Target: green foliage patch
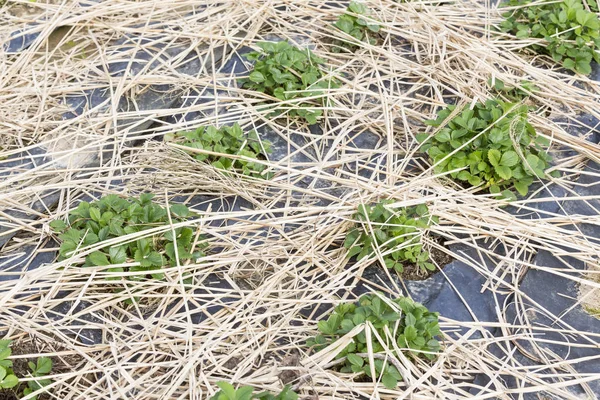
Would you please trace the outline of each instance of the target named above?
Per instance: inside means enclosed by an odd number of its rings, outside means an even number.
[[[36,363],[29,361],[28,365],[31,371],[31,377],[36,379],[27,381],[27,387],[23,391],[23,396],[29,395],[51,384],[52,383],[51,379],[44,377],[51,372],[52,366],[52,360],[47,357],[39,357]],[[38,396],[34,396],[30,399],[36,400]]]
[[[430,261],[430,254],[423,249],[420,239],[419,230],[430,228],[432,223],[439,223],[437,217],[430,216],[427,206],[423,204],[413,207],[408,207],[393,211],[387,206],[394,201],[386,200],[374,205],[360,205],[354,218],[359,221],[346,237],[344,246],[349,249],[348,258],[356,255],[358,260],[374,254],[377,248],[381,252],[386,268],[392,268],[402,274],[406,262],[415,264],[423,271],[431,271],[436,268]]]
[[[347,303],[337,306],[327,320],[319,321],[318,326],[320,334],[306,343],[318,351],[328,346],[361,324],[370,323],[376,331],[371,333],[371,343],[373,354],[383,356],[374,358],[374,368],[377,376],[387,388],[394,389],[402,378],[400,372],[393,362],[384,359],[384,355],[396,355],[395,344],[409,359],[422,358],[430,360],[436,359],[440,346],[436,337],[441,334],[438,322],[438,313],[429,312],[426,307],[405,297],[385,301],[376,294],[361,296],[359,304]],[[344,360],[340,368],[340,372],[365,374],[368,378],[373,378],[368,355],[369,351],[366,334],[364,330],[355,336],[353,341],[335,357]],[[383,344],[376,337],[381,337]]]
[[[512,33],[522,39],[529,38],[544,39],[545,43],[532,45],[534,50],[548,54],[557,62],[561,62],[563,67],[586,75],[591,73],[591,61],[600,62],[600,22],[597,15],[587,10],[581,0],[566,0],[555,2],[548,2],[533,4],[533,0],[510,0],[504,5],[517,8],[504,14],[506,19],[501,25],[502,31]],[[598,4],[592,0],[587,0],[590,9],[598,13]]]
[[[488,83],[489,87],[495,92],[503,95],[507,98],[514,102],[522,100],[528,98],[532,94],[539,90],[537,86],[531,82],[526,80],[521,81],[519,86],[512,86],[505,84],[505,82],[498,78],[493,79],[489,78]]]
[[[68,225],[61,220],[54,220],[50,225],[55,231],[60,233],[59,238],[62,242],[59,253],[61,259],[69,258],[78,248],[99,244],[126,235],[145,231],[170,224],[167,209],[152,201],[154,195],[146,193],[137,198],[124,199],[116,195],[108,195],[92,203],[82,202],[68,214]],[[200,241],[196,245],[197,251],[192,253],[195,237],[195,231],[189,227],[183,227],[135,240],[128,243],[104,247],[87,255],[83,266],[108,266],[134,262],[138,265],[128,267],[116,266],[108,269],[109,272],[139,272],[139,275],[129,276],[130,280],[143,280],[149,275],[155,279],[164,279],[164,274],[156,271],[166,266],[175,266],[177,258],[183,260],[200,258],[203,254],[200,250],[203,246]],[[185,221],[192,214],[185,205],[175,204],[170,207],[171,219],[174,224]]]
[[[23,390],[21,394],[17,394],[19,398],[27,396],[51,384],[51,379],[45,377],[51,372],[53,364],[51,359],[47,357],[39,357],[35,363],[30,361],[28,365],[30,369],[30,377],[35,378],[34,380],[27,380],[27,385]],[[19,392],[21,390],[18,386],[21,382],[15,374],[13,370],[13,365],[12,361],[8,359],[12,351],[10,347],[12,340],[0,340],[0,389],[12,389],[16,387]],[[37,396],[32,396],[31,400],[37,400]]]
[[[19,382],[12,369],[13,364],[11,360],[8,360],[12,352],[11,347],[10,349],[11,340],[0,340],[0,389],[9,389],[15,387]]]
[[[299,99],[287,113],[292,117],[300,117],[306,120],[308,124],[315,124],[318,118],[323,114],[323,110],[315,107],[315,103],[321,107],[326,107],[328,100],[324,95],[327,89],[339,87],[335,79],[327,78],[325,73],[319,66],[324,64],[324,60],[315,55],[308,49],[299,49],[286,41],[279,42],[261,42],[256,45],[262,50],[246,54],[247,59],[255,62],[254,68],[248,77],[241,80],[243,87],[267,94],[283,101]],[[304,102],[300,100],[312,96],[323,96]]]
[[[241,387],[236,390],[230,383],[224,382],[218,382],[217,384],[221,390],[214,395],[210,400],[250,400],[254,399],[265,400],[298,400],[298,395],[291,390],[290,386],[286,386],[279,394],[275,395],[268,392],[262,392],[254,395],[254,388],[250,386],[245,386]]]
[[[334,25],[342,31],[360,41],[368,39],[368,43],[372,44],[376,44],[376,39],[372,37],[369,37],[369,32],[376,33],[380,31],[380,25],[371,19],[368,19],[370,11],[364,4],[352,1],[349,5],[346,12],[338,18]],[[352,52],[359,48],[359,46],[351,42],[343,40],[339,40],[335,42],[334,52],[338,52],[344,49]]]
[[[256,131],[252,130],[248,134],[244,134],[239,124],[235,122],[234,126],[224,126],[217,128],[212,126],[200,127],[194,131],[177,133],[166,137],[166,141],[180,142],[184,146],[224,154],[247,157],[252,159],[263,160],[271,153],[271,144],[267,141],[261,141]],[[273,174],[262,174],[266,167],[263,163],[229,158],[231,157],[194,153],[194,159],[208,162],[215,167],[225,171],[234,170],[244,175],[259,178],[270,178]]]
[[[427,121],[429,125],[436,127],[444,126],[434,137],[427,134],[417,134],[417,139],[422,145],[422,150],[427,153],[435,165],[434,173],[445,173],[451,171],[450,176],[458,181],[467,182],[473,186],[482,185],[492,193],[508,199],[514,199],[515,195],[508,189],[514,188],[523,196],[527,195],[529,187],[536,178],[546,178],[545,170],[549,165],[550,157],[544,149],[550,144],[547,139],[537,135],[536,131],[528,121],[528,109],[526,105],[495,100],[488,100],[484,103],[477,102],[472,109],[466,106],[451,119],[446,121],[455,110],[457,106],[451,105],[439,111],[435,120]]]

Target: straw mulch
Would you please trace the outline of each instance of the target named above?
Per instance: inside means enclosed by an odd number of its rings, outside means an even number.
[[[497,200],[434,175],[417,150],[414,134],[428,130],[423,123],[443,103],[467,104],[490,97],[487,81],[492,76],[514,86],[527,78],[540,88],[531,99],[537,108],[530,118],[538,131],[552,140],[559,177],[543,183],[564,188],[570,199],[599,200],[594,195],[584,199],[573,189],[586,161],[600,161],[600,147],[584,139],[592,129],[565,130],[581,112],[600,118],[600,84],[582,76],[572,76],[554,68],[547,58],[521,52],[531,42],[491,33],[502,17],[489,2],[400,2],[381,0],[367,2],[383,28],[378,45],[365,45],[355,54],[332,54],[329,42],[341,34],[330,26],[342,10],[333,2],[301,0],[103,1],[99,3],[7,1],[0,11],[0,39],[35,18],[41,35],[31,48],[16,55],[0,54],[0,158],[14,156],[42,143],[59,162],[1,179],[0,208],[34,212],[35,220],[0,214],[16,236],[2,248],[2,263],[23,252],[30,258],[55,248],[48,222],[65,216],[81,196],[152,191],[163,204],[203,195],[219,199],[210,206],[195,203],[202,216],[184,224],[198,228],[213,250],[201,261],[166,270],[167,282],[107,281],[103,268],[80,268],[75,260],[49,262],[18,277],[0,273],[0,320],[5,334],[30,351],[55,357],[51,399],[205,399],[213,395],[220,380],[276,391],[282,389],[281,372],[291,372],[300,397],[325,399],[396,398],[429,399],[467,398],[478,392],[478,398],[516,398],[525,393],[549,393],[563,399],[574,399],[570,386],[586,385],[600,376],[578,373],[558,355],[539,350],[549,331],[569,338],[573,346],[599,346],[600,332],[579,332],[561,323],[561,314],[551,326],[541,327],[528,319],[525,294],[517,286],[529,269],[548,269],[533,262],[541,249],[560,256],[568,248],[571,256],[597,266],[600,245],[581,230],[565,230],[580,223],[600,224],[599,216],[551,215],[518,220]],[[521,319],[507,320],[507,304],[497,304],[497,322],[463,322],[440,317],[446,335],[440,359],[431,364],[402,360],[404,380],[395,391],[371,381],[359,381],[325,368],[335,353],[310,353],[303,342],[316,333],[317,306],[331,307],[354,298],[351,293],[365,268],[376,260],[347,265],[343,241],[358,203],[393,198],[397,207],[426,202],[442,222],[428,231],[424,241],[435,247],[434,236],[478,250],[480,259],[452,253],[487,278],[486,289],[511,294]],[[251,46],[269,34],[310,45],[343,84],[327,93],[331,100],[321,134],[270,116],[258,104],[265,100],[235,86],[230,73],[217,71],[243,46]],[[291,147],[292,155],[267,164],[276,175],[272,181],[240,179],[194,161],[178,147],[151,140],[169,132],[237,121],[248,129],[266,125],[284,141],[292,134],[304,135],[304,146]],[[121,97],[137,98],[152,85],[169,85],[170,95],[182,99],[203,87],[217,99],[190,106],[203,116],[191,123],[168,119],[177,109],[119,111],[116,105]],[[105,68],[110,62],[131,60],[134,50],[116,42],[127,35],[153,38],[157,63],[136,73],[111,78]],[[112,102],[65,121],[65,97],[85,89],[110,86]],[[213,61],[194,76],[180,72],[177,57],[164,55],[171,45]],[[32,211],[31,205],[45,189],[61,193],[55,208]],[[111,144],[112,158],[87,169],[80,154],[95,153]],[[381,137],[375,149],[356,148],[355,137],[366,130]],[[600,288],[598,281],[568,270],[558,272],[589,288]],[[516,342],[538,350],[536,367],[514,347]],[[515,206],[529,211],[550,197],[516,201]],[[182,289],[181,276],[195,276],[195,290]],[[117,122],[129,119],[148,123],[140,130]],[[392,284],[380,289],[396,296],[407,292]],[[482,255],[490,254],[498,268],[487,269]],[[15,5],[32,9],[25,15],[11,11]],[[134,293],[140,299],[131,306],[122,302]],[[492,254],[493,246],[506,248],[503,256]],[[482,373],[491,380],[489,384],[473,379]],[[230,207],[235,196],[242,207]],[[224,47],[225,60],[217,60]],[[297,362],[285,363],[295,354]]]

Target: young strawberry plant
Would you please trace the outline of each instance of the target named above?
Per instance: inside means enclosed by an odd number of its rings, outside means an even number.
[[[27,387],[23,391],[23,396],[27,396],[51,384],[51,379],[44,377],[51,372],[52,366],[52,359],[45,357],[38,358],[36,363],[29,361],[28,365],[31,371],[31,376],[35,380],[27,380]],[[37,396],[33,396],[29,399],[33,400],[37,400]]]
[[[561,62],[563,67],[586,75],[591,73],[591,61],[600,62],[600,22],[597,15],[586,8],[581,0],[566,0],[554,2],[535,2],[531,0],[509,0],[505,5],[514,8],[504,14],[506,20],[500,25],[503,31],[515,34],[517,38],[523,39],[530,38],[545,40],[531,46],[534,50],[549,54],[557,62]],[[589,9],[598,13],[598,7],[596,2],[592,0],[587,0]]]
[[[528,98],[532,94],[540,90],[532,82],[525,80],[522,81],[519,86],[510,86],[506,85],[503,81],[498,78],[492,80],[491,77],[488,81],[488,84],[493,91],[504,96],[512,101],[516,102]]]
[[[421,358],[432,360],[436,358],[441,346],[436,337],[441,334],[438,322],[438,313],[429,312],[424,306],[405,297],[385,301],[376,294],[361,296],[359,304],[347,303],[337,306],[327,320],[319,321],[318,326],[320,334],[306,343],[318,351],[328,346],[358,326],[370,322],[363,328],[368,329],[371,325],[377,332],[371,332],[369,344],[366,333],[363,329],[353,339],[336,357],[340,362],[339,372],[363,374],[370,378],[380,379],[388,389],[394,389],[402,378],[400,372],[392,360],[397,356],[396,347],[411,359]],[[374,359],[374,366],[369,365],[369,346],[371,346]],[[372,366],[377,376],[372,377]]]
[[[185,146],[217,153],[226,154],[221,156],[194,153],[194,158],[200,161],[205,161],[222,170],[233,170],[247,176],[259,178],[270,178],[273,174],[262,174],[266,167],[263,163],[231,158],[225,155],[243,156],[257,160],[265,160],[271,151],[270,143],[266,141],[261,141],[258,135],[254,130],[245,135],[238,123],[231,126],[224,126],[217,128],[212,126],[200,127],[194,131],[177,133],[166,137],[166,141],[178,142]]]
[[[51,359],[47,357],[39,357],[35,363],[30,361],[28,365],[30,369],[30,378],[35,378],[31,380],[27,380],[27,385],[18,397],[25,397],[51,384],[51,379],[45,377],[51,372],[53,363]],[[0,389],[13,389],[19,395],[22,384],[19,379],[15,374],[13,370],[13,362],[7,359],[11,354],[11,347],[10,349],[11,340],[0,340]],[[37,400],[37,396],[33,396],[29,399]]]
[[[334,25],[339,29],[359,41],[363,41],[367,40],[370,44],[376,44],[376,38],[370,37],[369,32],[374,33],[380,32],[380,25],[371,19],[367,19],[370,13],[368,8],[364,4],[352,1],[349,5],[346,12],[338,18]],[[359,48],[359,46],[352,42],[344,40],[337,40],[333,51],[338,52],[344,49],[352,52]]]
[[[55,220],[49,225],[57,232],[61,234],[57,237],[62,241],[59,252],[61,260],[70,257],[80,248],[100,244],[119,237],[170,224],[167,209],[152,201],[154,194],[141,194],[139,198],[124,199],[116,195],[108,195],[92,203],[82,202],[68,214],[68,224],[60,220]],[[130,276],[129,279],[140,280],[150,277],[157,279],[164,279],[164,274],[155,271],[167,266],[175,266],[178,260],[197,259],[203,255],[201,251],[202,243],[196,245],[197,251],[193,252],[195,241],[195,231],[189,227],[182,227],[121,244],[106,245],[86,256],[83,266],[116,266],[106,270],[110,272],[139,272],[139,275]],[[180,204],[175,204],[170,207],[171,219],[174,224],[183,221],[191,214],[188,208]],[[123,263],[135,263],[134,266],[123,267]]]
[[[254,70],[248,77],[241,80],[243,87],[267,94],[283,101],[296,100],[287,114],[293,117],[297,116],[306,120],[308,124],[315,124],[324,111],[320,107],[326,107],[328,101],[325,95],[327,89],[339,86],[335,79],[327,78],[325,73],[319,66],[324,64],[324,60],[316,56],[308,49],[298,49],[286,41],[279,42],[261,42],[256,45],[262,50],[253,52],[246,55],[247,60],[255,61]],[[310,100],[305,98],[321,96]]]
[[[8,359],[12,352],[11,347],[10,349],[11,340],[0,340],[0,389],[10,389],[18,385],[19,381],[14,373],[12,368],[13,366],[12,361]]]
[[[241,387],[236,390],[230,383],[224,382],[218,382],[217,385],[221,390],[209,399],[212,400],[250,400],[254,399],[265,400],[298,400],[298,395],[294,392],[287,385],[279,394],[275,395],[268,392],[262,392],[254,395],[254,388],[250,386],[245,386]]]
[[[515,195],[509,189],[514,188],[523,196],[527,195],[529,187],[536,178],[546,178],[545,170],[549,165],[550,157],[544,149],[550,144],[547,139],[537,135],[534,128],[527,120],[528,106],[494,100],[488,100],[484,103],[477,102],[472,109],[467,106],[451,119],[447,120],[457,107],[451,105],[439,111],[435,120],[427,121],[429,125],[442,128],[435,135],[423,134],[417,135],[417,139],[422,145],[422,150],[428,154],[434,165],[434,173],[448,173],[454,179],[475,186],[481,185],[492,193],[508,199],[514,199]]]
[[[417,265],[423,272],[435,270],[435,266],[431,263],[429,253],[422,248],[419,231],[429,228],[432,223],[438,223],[438,218],[429,215],[427,206],[423,204],[413,207],[408,207],[393,211],[387,206],[394,201],[385,200],[375,205],[360,205],[355,218],[359,221],[347,236],[343,246],[349,249],[348,257],[357,256],[358,261],[367,256],[372,256],[378,249],[387,268],[392,268],[401,274],[404,270],[404,263],[411,263]]]

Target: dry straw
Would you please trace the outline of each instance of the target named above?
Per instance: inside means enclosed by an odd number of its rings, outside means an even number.
[[[109,283],[102,268],[81,268],[67,261],[51,262],[19,276],[0,273],[0,322],[23,356],[38,353],[55,356],[52,399],[205,399],[215,392],[215,382],[225,380],[275,391],[281,388],[280,372],[293,370],[295,388],[305,397],[324,399],[459,399],[478,393],[477,399],[507,398],[545,392],[562,399],[576,399],[568,388],[579,385],[593,397],[587,384],[600,376],[575,372],[576,361],[550,353],[541,345],[560,336],[572,346],[598,347],[600,333],[581,332],[563,323],[564,315],[547,315],[554,323],[544,327],[531,319],[530,300],[518,287],[527,270],[537,269],[563,276],[590,288],[600,288],[600,283],[581,275],[566,263],[561,271],[534,264],[535,254],[543,250],[597,265],[600,245],[583,230],[568,230],[574,223],[600,224],[598,216],[554,214],[519,220],[498,201],[435,176],[417,150],[413,135],[426,129],[423,124],[443,102],[466,104],[489,97],[486,81],[492,76],[514,86],[526,77],[540,89],[531,97],[538,111],[531,119],[537,130],[552,140],[561,177],[551,182],[565,189],[570,200],[598,201],[598,196],[580,197],[573,189],[586,160],[600,161],[600,146],[584,140],[593,127],[578,126],[579,137],[571,134],[578,111],[600,118],[600,86],[581,75],[574,77],[553,68],[547,59],[517,53],[530,42],[490,33],[502,18],[492,4],[474,1],[422,2],[368,1],[374,17],[382,22],[381,39],[377,45],[365,45],[355,54],[329,53],[331,39],[340,36],[331,26],[341,11],[340,3],[302,0],[158,1],[8,1],[0,11],[0,38],[5,41],[20,26],[41,33],[30,49],[15,55],[0,53],[0,157],[13,156],[43,144],[58,162],[1,178],[0,208],[35,213],[37,220],[0,212],[1,225],[18,234],[3,248],[1,264],[24,252],[28,259],[49,252],[49,220],[64,217],[80,196],[151,191],[164,203],[204,195],[218,200],[195,207],[202,215],[186,224],[199,228],[216,251],[200,261],[165,270],[167,282]],[[485,290],[513,294],[517,318],[509,319],[508,304],[496,304],[497,322],[441,320],[445,334],[443,352],[434,364],[397,359],[405,379],[395,391],[369,381],[358,382],[326,368],[333,353],[309,354],[303,342],[316,332],[316,320],[323,310],[353,298],[350,293],[369,263],[347,264],[342,243],[358,203],[391,197],[399,207],[426,201],[442,223],[428,232],[477,252],[451,254],[486,277]],[[243,46],[250,46],[271,34],[311,46],[343,84],[330,92],[323,135],[311,134],[307,128],[271,118],[256,95],[235,86],[231,74],[218,72],[224,47],[225,62]],[[145,140],[170,132],[235,121],[249,129],[265,125],[285,143],[293,133],[303,138],[300,144],[289,143],[290,155],[266,162],[275,180],[240,180],[193,161],[180,147]],[[202,116],[192,123],[165,119],[178,110],[133,108],[125,112],[116,107],[121,96],[142,96],[153,85],[169,85],[170,95],[177,99],[204,88],[206,101],[185,108]],[[113,78],[105,72],[110,61],[131,61],[134,51],[115,42],[126,35],[153,38],[154,66]],[[110,102],[64,121],[65,96],[110,85]],[[99,167],[78,163],[82,154],[96,154],[110,143],[113,155]],[[56,208],[31,210],[32,205],[46,189],[60,194]],[[178,68],[189,53],[209,61],[192,76]],[[364,130],[380,136],[374,149],[357,149],[352,142]],[[397,295],[407,292],[390,280],[388,288],[369,283],[370,287]],[[525,211],[553,197],[543,197],[516,202]],[[282,367],[283,357],[298,353],[300,363]],[[181,277],[195,276],[194,289],[182,288]],[[134,293],[140,300],[131,307],[122,302]],[[101,344],[82,343],[81,336],[101,339]],[[183,46],[177,55],[166,55],[168,47]],[[488,249],[505,246],[503,257]],[[490,382],[472,381],[482,373]],[[229,210],[235,196],[240,207]]]

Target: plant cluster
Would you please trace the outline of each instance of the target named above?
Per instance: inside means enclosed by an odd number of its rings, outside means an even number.
[[[125,235],[137,233],[169,224],[169,217],[167,209],[152,201],[154,194],[140,194],[139,198],[124,199],[116,195],[108,195],[92,203],[82,202],[68,215],[68,225],[61,220],[55,220],[50,224],[53,229],[60,233],[59,238],[62,242],[58,253],[62,259],[68,258],[81,247],[96,245]],[[108,269],[109,272],[137,272],[141,274],[128,277],[133,280],[142,280],[149,275],[155,279],[164,279],[164,274],[155,271],[167,266],[174,266],[178,260],[196,259],[204,255],[199,251],[192,253],[194,246],[201,248],[203,244],[195,245],[194,230],[189,227],[181,227],[171,230],[135,240],[125,244],[108,245],[87,255],[83,266],[116,266]],[[175,204],[170,207],[171,219],[173,223],[185,221],[191,214],[187,206]],[[135,266],[124,267],[120,264],[135,262]]]
[[[35,363],[30,361],[28,365],[31,371],[30,376],[35,379],[27,381],[27,386],[23,389],[22,394],[18,397],[25,397],[51,384],[51,379],[45,377],[52,371],[52,360],[47,357],[39,357]],[[20,383],[19,379],[15,374],[12,368],[13,364],[8,358],[11,354],[11,347],[10,349],[11,340],[0,340],[0,389],[11,389],[17,387]],[[36,400],[38,396],[34,396],[30,399]]]
[[[187,147],[205,150],[226,155],[200,154],[194,153],[194,158],[200,161],[206,161],[215,167],[225,171],[232,170],[239,172],[244,175],[259,178],[270,178],[273,174],[262,174],[266,167],[263,163],[231,158],[225,155],[243,156],[254,160],[264,160],[271,152],[270,141],[261,141],[258,135],[254,130],[245,135],[237,122],[232,126],[224,126],[217,128],[212,126],[200,127],[194,131],[177,133],[171,136],[166,137],[166,141],[176,141]]]
[[[52,359],[45,357],[38,358],[36,363],[29,361],[28,365],[31,371],[31,376],[36,379],[27,381],[27,387],[23,391],[23,396],[27,396],[51,384],[51,379],[44,377],[49,374],[52,368]],[[30,399],[34,400],[37,399],[37,396],[34,396]]]
[[[12,369],[13,363],[7,358],[11,355],[12,351],[10,347],[11,340],[0,340],[0,388],[5,389],[9,389],[15,387],[19,382],[18,378],[17,378]]]
[[[241,387],[236,390],[230,383],[224,382],[218,382],[217,384],[221,390],[214,395],[210,400],[250,400],[254,399],[265,400],[298,400],[298,395],[292,391],[290,386],[286,386],[279,394],[275,395],[268,392],[262,392],[254,395],[254,388],[250,386],[245,386]]]
[[[370,13],[369,9],[364,4],[352,1],[349,5],[346,12],[338,18],[334,25],[339,29],[359,41],[367,39],[369,44],[376,44],[376,39],[369,37],[369,32],[376,33],[380,31],[380,25],[371,19],[367,19]],[[356,50],[359,46],[351,42],[344,40],[340,40],[335,43],[334,51],[337,52],[344,48],[352,52]]]
[[[438,219],[429,215],[428,207],[424,204],[413,207],[405,207],[394,212],[387,206],[393,201],[385,200],[375,205],[360,205],[355,217],[358,221],[357,226],[352,229],[345,239],[344,246],[349,249],[348,257],[357,256],[358,260],[374,254],[378,249],[387,268],[392,268],[401,274],[404,269],[404,263],[412,263],[416,265],[423,271],[431,271],[436,268],[429,260],[429,253],[423,249],[420,239],[419,230],[429,228],[432,223],[438,223]]]
[[[557,62],[561,62],[563,67],[586,75],[591,73],[591,61],[600,62],[600,22],[597,15],[587,10],[581,0],[566,0],[555,2],[545,2],[541,3],[530,0],[509,0],[505,5],[516,8],[504,14],[506,19],[501,25],[502,31],[514,33],[518,38],[534,38],[544,39],[544,43],[532,45],[532,49],[549,54]],[[597,2],[588,0],[589,8],[598,12]]]
[[[487,99],[485,103],[477,102],[472,109],[467,106],[459,113],[454,113],[457,106],[451,105],[439,111],[435,120],[427,121],[430,126],[443,127],[436,135],[422,134],[417,135],[417,139],[422,145],[422,150],[426,152],[433,162],[435,173],[449,173],[451,177],[459,181],[466,182],[473,186],[482,185],[492,193],[508,199],[514,199],[515,195],[507,188],[514,188],[523,196],[527,195],[529,186],[533,183],[534,178],[546,178],[545,170],[549,165],[550,157],[543,148],[549,146],[549,140],[537,135],[534,128],[527,120],[528,106],[520,104]],[[455,116],[447,121],[451,113]]]
[[[319,65],[324,64],[324,60],[316,56],[308,49],[301,50],[293,46],[285,40],[280,42],[262,42],[257,44],[261,51],[250,52],[245,56],[248,60],[255,61],[253,72],[247,77],[241,80],[243,87],[267,94],[283,101],[299,99],[294,108],[289,111],[289,115],[293,117],[297,116],[305,119],[308,124],[315,124],[324,111],[319,108],[315,108],[315,101],[323,108],[327,105],[327,96],[323,96],[327,89],[338,87],[336,79],[327,78]],[[309,97],[318,97],[315,99],[300,101]]]
[[[319,321],[318,326],[320,334],[313,339],[309,340],[308,345],[314,346],[317,351],[330,345],[359,325],[368,323],[377,332],[370,332],[371,343],[367,343],[367,336],[364,330],[357,334],[351,343],[336,356],[337,360],[342,360],[340,372],[364,374],[370,378],[381,378],[382,383],[389,389],[394,389],[403,377],[392,361],[399,350],[411,358],[424,358],[431,361],[436,358],[440,345],[436,337],[441,334],[438,322],[438,313],[429,312],[426,307],[406,297],[401,297],[394,300],[385,300],[376,293],[360,297],[359,304],[347,303],[337,306],[327,320]],[[371,346],[374,359],[374,366],[369,365],[369,346]],[[372,377],[372,366],[377,375]]]

